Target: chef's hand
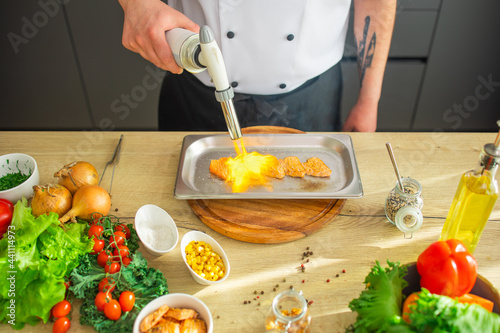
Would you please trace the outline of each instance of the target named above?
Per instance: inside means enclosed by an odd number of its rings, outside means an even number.
[[[182,73],[182,69],[176,64],[169,46],[165,37],[165,31],[179,27],[198,33],[199,31],[199,26],[181,13],[173,9],[160,0],[118,0],[125,13],[122,41],[123,45],[128,49],[139,54],[144,58],[151,62],[158,67],[176,74]]]
[[[377,125],[377,103],[365,103],[358,101],[349,114],[346,119],[344,123],[342,131],[345,132],[375,132]]]

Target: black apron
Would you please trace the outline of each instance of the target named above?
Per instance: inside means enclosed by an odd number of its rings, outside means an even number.
[[[296,89],[288,93],[272,95],[253,95],[236,93],[233,100],[238,118],[241,127],[258,126],[282,126],[301,130],[307,132],[323,131],[327,132],[340,131],[341,127],[340,112],[340,104],[342,88],[342,79],[340,62],[322,74],[306,82]],[[159,110],[159,131],[228,131],[220,103],[216,101],[214,93],[216,88],[206,86],[193,75],[185,70],[182,75],[168,74],[164,79],[160,95]]]

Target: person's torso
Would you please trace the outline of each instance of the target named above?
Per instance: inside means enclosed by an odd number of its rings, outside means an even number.
[[[252,94],[278,94],[288,92],[298,87],[308,80],[322,73],[342,59],[349,16],[350,0],[169,0],[168,4],[183,13],[199,25],[208,25],[213,31],[224,58],[229,79],[236,92]],[[207,71],[196,75],[205,85],[212,86]]]

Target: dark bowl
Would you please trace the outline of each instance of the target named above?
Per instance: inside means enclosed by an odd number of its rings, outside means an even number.
[[[470,293],[474,295],[482,297],[491,301],[494,303],[493,312],[499,314],[500,314],[500,295],[497,289],[486,279],[482,276],[478,275],[474,286]],[[403,294],[408,297],[411,293],[421,291],[420,282],[420,276],[417,269],[416,263],[412,263],[408,265],[408,272],[405,278],[408,283],[407,287],[403,289]]]

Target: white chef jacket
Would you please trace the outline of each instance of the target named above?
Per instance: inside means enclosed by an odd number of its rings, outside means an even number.
[[[168,0],[169,5],[182,12],[197,24],[209,26],[214,33],[216,41],[223,55],[229,81],[236,92],[250,94],[268,95],[285,93],[293,90],[308,80],[319,75],[340,61],[343,53],[348,24],[350,0]],[[206,86],[213,86],[207,70],[196,75]]]

